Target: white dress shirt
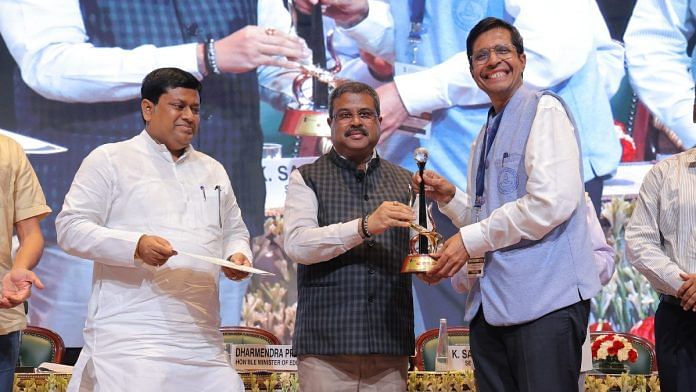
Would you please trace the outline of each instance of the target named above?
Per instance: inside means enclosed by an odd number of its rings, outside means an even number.
[[[0,30],[9,50],[19,67],[23,79],[29,87],[46,98],[66,102],[98,102],[121,101],[139,98],[142,80],[149,71],[163,67],[176,67],[191,73],[199,79],[204,78],[198,69],[197,52],[197,42],[164,47],[144,45],[128,50],[116,47],[95,47],[89,42],[78,0],[8,0],[0,2]],[[258,0],[258,24],[284,32],[290,32],[290,19],[280,0]],[[298,72],[275,67],[260,66],[258,70],[260,86],[264,95],[270,90],[291,94],[292,81]]]
[[[688,42],[693,38],[696,31],[696,0],[638,0],[635,6],[624,36],[627,64],[631,84],[640,98],[655,116],[679,136],[687,149],[696,145],[696,125],[692,120],[694,97],[694,79],[690,70],[693,66],[692,59],[687,53]]]
[[[248,234],[225,170],[217,161],[189,147],[183,156],[174,162],[169,151],[144,132],[125,142],[104,145],[94,150],[82,163],[56,221],[58,242],[68,253],[94,261],[93,283],[84,333],[85,344],[71,381],[70,391],[81,387],[89,389],[158,391],[165,390],[199,390],[201,379],[214,390],[240,390],[241,380],[227,363],[219,330],[218,278],[220,266],[183,256],[174,256],[158,269],[133,258],[137,242],[143,234],[157,235],[168,240],[176,250],[222,258],[239,252],[251,259]]]
[[[346,222],[341,222],[320,227],[318,223],[318,200],[313,190],[306,185],[302,176],[298,170],[293,170],[289,180],[284,211],[284,230],[285,236],[284,249],[290,259],[298,263],[307,265],[327,261],[344,253],[363,242],[360,232],[359,218]]]
[[[657,292],[675,296],[678,290],[684,282],[680,277],[680,273],[696,274],[696,197],[696,148],[681,153],[657,163],[644,178],[636,205],[625,232],[627,255],[629,260],[648,280]]]

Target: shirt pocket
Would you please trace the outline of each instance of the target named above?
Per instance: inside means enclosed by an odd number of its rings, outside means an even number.
[[[198,227],[214,227],[221,228],[223,191],[220,185],[200,185],[198,192],[200,196],[196,198],[198,201],[194,210],[194,221]]]
[[[516,197],[518,189],[522,182],[521,174],[524,173],[523,168],[521,168],[521,164],[523,157],[521,154],[505,152],[495,160],[495,166],[498,171],[497,184],[494,184],[499,194],[505,196]]]

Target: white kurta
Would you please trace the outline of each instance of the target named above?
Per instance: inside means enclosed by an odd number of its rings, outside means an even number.
[[[175,162],[165,147],[157,143],[145,131],[128,141],[98,147],[86,158],[78,171],[56,222],[59,244],[70,254],[94,260],[93,282],[84,334],[85,345],[78,361],[69,387],[69,391],[243,391],[241,380],[227,362],[219,329],[218,266],[181,256],[173,256],[163,267],[155,268],[133,259],[136,243],[142,234],[158,235],[168,240],[176,250],[224,258],[241,251],[251,260],[249,237],[227,175],[222,166],[211,158],[190,148]]]

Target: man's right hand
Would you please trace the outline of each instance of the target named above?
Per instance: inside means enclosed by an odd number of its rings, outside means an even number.
[[[377,209],[370,214],[367,223],[369,232],[373,234],[381,234],[391,227],[409,227],[411,222],[414,218],[414,213],[412,208],[396,201],[384,201]]]
[[[136,249],[135,258],[141,260],[145,263],[157,267],[166,263],[170,257],[176,255],[177,253],[172,247],[170,243],[165,239],[161,237],[150,235],[142,235],[139,240]]]
[[[680,273],[680,277],[684,282],[677,292],[677,297],[681,299],[681,304],[682,308],[686,311],[696,311],[696,274],[688,274]]]
[[[30,297],[32,285],[33,285],[42,290],[44,286],[40,279],[32,271],[21,268],[12,268],[2,279],[2,292],[0,296],[0,309],[5,308],[11,308],[17,306],[25,301]]]
[[[241,73],[251,71],[262,65],[275,66],[292,69],[299,68],[302,59],[311,59],[311,52],[304,41],[299,37],[290,35],[274,29],[253,25],[249,25],[219,40],[214,42],[217,65],[222,73]]]
[[[425,193],[427,198],[434,200],[440,203],[446,204],[450,202],[456,193],[456,187],[444,178],[433,171],[429,170],[425,170],[422,179],[419,173],[416,171],[412,178],[412,188],[418,191],[421,180],[425,182]]]
[[[324,15],[333,18],[339,27],[347,28],[352,27],[359,23],[367,17],[369,10],[369,5],[367,0],[294,0],[293,4],[299,11],[305,14],[311,14],[313,6],[317,4],[322,5]]]

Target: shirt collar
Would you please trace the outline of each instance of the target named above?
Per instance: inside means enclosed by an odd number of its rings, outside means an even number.
[[[373,149],[373,151],[372,155],[369,160],[365,163],[365,169],[367,170],[370,166],[374,159],[377,158],[377,149]],[[334,150],[339,157],[345,160],[350,162],[350,160],[340,154],[334,149]]]
[[[176,163],[181,162],[187,158],[194,150],[193,146],[189,144],[185,149],[183,154],[175,161],[171,153],[164,144],[157,142],[144,128],[140,135],[144,140],[147,146],[148,146],[155,152],[160,156],[169,161]]]

